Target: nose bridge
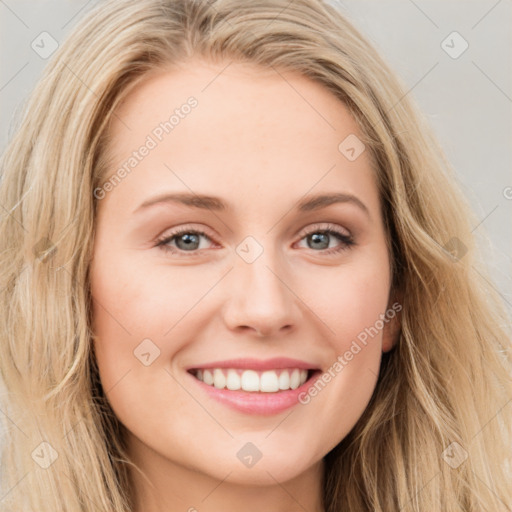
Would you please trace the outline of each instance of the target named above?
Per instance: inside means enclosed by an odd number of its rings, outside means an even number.
[[[289,300],[288,296],[289,292],[284,284],[284,277],[278,274],[284,274],[282,262],[278,251],[276,247],[271,246],[271,240],[269,237],[264,245],[254,239],[243,242],[237,249],[237,253],[239,257],[235,267],[236,272],[246,285],[244,289],[245,296],[255,301],[255,306],[263,310],[272,306],[283,306]],[[244,257],[243,252],[248,246],[253,259]],[[256,246],[257,243],[260,247]]]
[[[226,315],[226,320],[232,328],[239,326],[251,327],[262,333],[270,334],[295,323],[296,308],[295,297],[288,287],[283,262],[277,247],[271,246],[271,237],[267,238],[265,243],[248,236],[237,246],[233,272],[231,278],[235,283],[232,289],[236,290],[229,298],[230,303]]]

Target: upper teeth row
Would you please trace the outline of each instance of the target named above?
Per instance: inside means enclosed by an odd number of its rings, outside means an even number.
[[[260,372],[253,370],[225,369],[216,368],[212,369],[197,370],[196,377],[207,385],[212,385],[218,389],[241,390],[248,391],[275,392],[283,390],[295,389],[304,383],[307,379],[308,371],[304,369],[296,369],[272,370]]]

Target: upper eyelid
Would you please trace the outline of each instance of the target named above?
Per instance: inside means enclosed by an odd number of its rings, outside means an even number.
[[[350,230],[343,226],[338,225],[332,222],[323,222],[325,223],[319,222],[321,223],[314,223],[307,226],[300,231],[298,235],[299,236],[302,234],[309,233],[315,230],[322,231],[331,229],[335,231],[346,231],[346,236],[353,236]]]
[[[297,235],[300,240],[315,230],[322,231],[334,230],[344,236],[352,238],[353,236],[350,230],[343,226],[338,225],[332,222],[318,222],[309,225],[300,230]],[[180,235],[180,233],[193,232],[197,232],[201,236],[205,236],[215,243],[219,243],[216,240],[216,235],[212,235],[207,227],[198,227],[194,225],[185,225],[183,226],[178,226],[171,229],[174,231],[164,236],[164,235],[157,237],[157,242],[161,242],[170,239]]]

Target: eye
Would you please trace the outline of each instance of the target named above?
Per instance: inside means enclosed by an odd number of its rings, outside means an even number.
[[[309,248],[326,255],[338,253],[349,248],[355,244],[351,235],[344,232],[338,227],[329,223],[327,226],[315,225],[303,234],[300,241],[306,239]],[[191,253],[190,256],[194,256],[199,249],[204,249],[205,247],[201,247],[201,237],[213,243],[212,238],[203,231],[184,226],[175,230],[156,241],[156,246],[167,252],[176,253]],[[339,245],[335,247],[330,247],[333,238],[339,242]]]
[[[201,237],[205,238],[211,241],[211,238],[203,231],[189,228],[185,227],[179,228],[162,238],[158,240],[156,245],[163,250],[169,252],[176,253],[181,251],[186,252],[192,252],[205,247],[200,247],[200,241]],[[176,246],[171,245],[173,241],[176,243]]]
[[[314,249],[320,249],[321,253],[329,255],[338,253],[349,248],[355,244],[355,243],[351,235],[344,232],[336,226],[329,223],[327,226],[315,225],[306,232],[301,239],[302,240],[306,239],[309,248]],[[330,242],[333,238],[337,239],[340,244],[336,247],[330,247]]]

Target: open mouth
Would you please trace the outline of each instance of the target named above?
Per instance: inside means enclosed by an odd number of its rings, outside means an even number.
[[[264,393],[278,393],[282,391],[294,390],[308,381],[321,370],[309,369],[291,368],[259,371],[250,369],[226,368],[211,368],[205,369],[197,368],[188,370],[195,378],[207,385],[220,389],[235,391],[257,392]]]

